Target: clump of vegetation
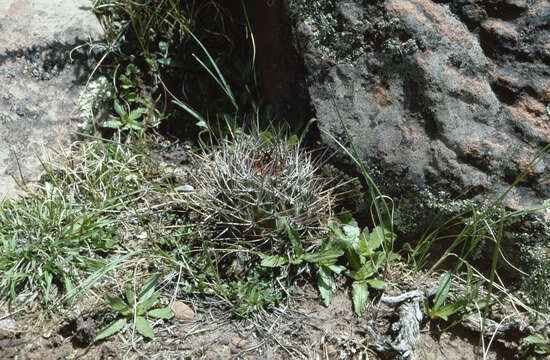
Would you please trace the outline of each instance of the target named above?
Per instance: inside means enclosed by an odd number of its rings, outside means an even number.
[[[196,114],[211,115],[217,118],[227,114],[234,114],[240,108],[242,115],[258,102],[253,63],[253,46],[250,35],[244,5],[237,1],[225,4],[215,1],[162,0],[158,1],[96,0],[93,9],[105,31],[105,42],[98,45],[105,51],[99,69],[108,76],[114,88],[110,100],[113,105],[113,119],[100,123],[103,127],[128,130],[140,130],[161,125],[179,135],[194,136],[198,129],[189,125],[181,126],[182,121],[193,120],[193,116],[173,105],[172,99],[182,103]],[[224,69],[225,75],[233,86],[243,90],[230,99],[219,91],[218,84],[209,77],[210,70],[204,65],[209,63],[210,55],[216,60],[216,66]],[[170,120],[178,119],[178,125],[174,127]],[[207,47],[212,54],[204,54]]]
[[[235,245],[241,243],[249,249],[260,251],[266,251],[270,254],[283,254],[290,250],[290,243],[286,234],[285,223],[298,233],[304,249],[319,247],[317,240],[327,223],[333,216],[334,209],[343,194],[338,193],[339,184],[333,179],[319,175],[320,162],[302,148],[296,137],[287,139],[276,133],[256,129],[248,134],[237,132],[225,139],[220,139],[220,144],[211,151],[196,155],[193,164],[195,169],[191,177],[191,184],[196,190],[188,194],[186,198],[192,208],[202,214],[210,234],[219,233],[219,237],[235,239]]]
[[[41,300],[47,303],[51,296],[52,287],[63,289],[68,293],[75,288],[75,284],[89,273],[106,266],[105,257],[117,248],[120,241],[119,224],[127,219],[129,213],[133,213],[142,196],[150,192],[157,186],[151,161],[143,154],[134,152],[130,147],[110,142],[75,142],[69,151],[61,157],[58,164],[43,162],[45,173],[38,184],[21,184],[27,195],[22,199],[5,201],[0,206],[0,274],[0,296],[9,295],[13,302],[20,293],[30,290],[36,294],[41,294]],[[157,172],[159,182],[163,181]]]
[[[136,291],[133,285],[129,283],[125,283],[125,299],[107,294],[104,299],[113,309],[119,313],[119,317],[100,331],[97,335],[95,341],[101,340],[113,335],[122,330],[129,320],[133,322],[136,330],[145,337],[150,339],[154,339],[154,333],[146,317],[147,316],[158,319],[170,319],[173,315],[169,308],[160,308],[150,309],[161,295],[155,289],[159,278],[159,274],[154,274],[142,285],[138,296],[136,296]]]

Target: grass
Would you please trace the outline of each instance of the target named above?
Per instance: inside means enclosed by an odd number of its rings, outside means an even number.
[[[42,301],[48,303],[53,285],[64,287],[65,292],[71,292],[79,278],[79,274],[97,270],[105,265],[103,258],[118,246],[120,239],[117,226],[128,211],[149,189],[141,187],[143,159],[139,155],[131,154],[124,147],[97,143],[75,143],[66,155],[67,166],[58,167],[54,164],[44,163],[45,174],[41,183],[23,186],[28,195],[20,200],[5,201],[0,208],[0,236],[2,240],[2,258],[0,268],[3,274],[1,281],[4,296],[8,292],[13,302],[21,291],[40,292]]]
[[[408,264],[396,254],[392,200],[381,192],[362,161],[349,133],[344,127],[348,145],[333,139],[337,145],[357,166],[366,183],[372,221],[370,229],[357,223],[350,212],[341,208],[340,201],[350,195],[345,185],[322,173],[324,162],[302,146],[299,128],[292,133],[275,127],[261,127],[263,114],[254,90],[253,57],[236,66],[227,63],[238,49],[227,34],[247,23],[247,19],[235,20],[215,1],[183,3],[177,0],[160,0],[147,7],[142,1],[97,1],[94,8],[106,30],[104,70],[112,87],[104,86],[107,103],[112,105],[111,117],[96,125],[110,132],[85,136],[54,161],[43,161],[44,177],[36,184],[19,184],[26,192],[25,197],[0,203],[0,299],[22,313],[27,309],[47,310],[62,317],[60,309],[75,309],[92,300],[113,308],[103,325],[115,324],[101,333],[100,340],[119,332],[129,320],[134,320],[137,331],[149,339],[155,337],[145,311],[177,297],[200,299],[240,318],[251,318],[278,311],[280,304],[290,301],[299,283],[315,284],[321,302],[328,306],[334,294],[343,288],[351,297],[355,313],[360,317],[373,299],[380,299],[388,288],[402,283],[393,279],[406,268],[413,276],[415,285],[430,277],[434,292],[426,288],[425,313],[434,325],[446,330],[465,322],[471,314],[479,314],[482,330],[493,311],[514,308],[547,321],[544,313],[528,306],[512,293],[498,277],[499,263],[504,262],[501,247],[506,222],[527,212],[505,213],[501,206],[505,193],[487,206],[474,205],[427,230],[416,246],[398,251]],[[183,114],[174,109],[183,109],[196,126],[193,139],[201,146],[185,148],[155,134],[162,121]],[[131,313],[138,291],[125,284],[139,284],[157,271],[163,280],[161,286],[144,292],[147,307]],[[492,244],[492,260],[487,273],[476,269],[472,254],[482,244]],[[547,338],[531,334],[522,340],[522,353],[530,355],[547,351]],[[451,242],[439,259],[429,258],[435,245],[446,241]],[[91,98],[88,110],[92,115],[99,105]],[[515,181],[512,188],[527,174],[528,168]],[[187,70],[192,80],[179,76]],[[215,19],[210,26],[204,25],[207,18]],[[170,317],[166,310],[162,310],[162,319]],[[180,158],[168,161],[170,153]],[[205,105],[202,97],[214,100]],[[449,236],[448,229],[459,229]]]

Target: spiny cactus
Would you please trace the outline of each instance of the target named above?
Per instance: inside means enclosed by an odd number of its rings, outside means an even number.
[[[315,247],[316,236],[331,217],[339,196],[335,180],[321,175],[318,170],[320,162],[314,159],[311,153],[305,152],[297,141],[288,141],[280,133],[253,131],[252,134],[234,134],[231,138],[220,140],[220,146],[212,152],[196,155],[194,161],[195,172],[191,177],[192,184],[197,190],[187,196],[192,208],[203,214],[203,225],[221,238],[231,238],[239,246],[274,254],[284,254],[290,247],[283,220],[287,221],[291,228],[300,234],[303,248]]]

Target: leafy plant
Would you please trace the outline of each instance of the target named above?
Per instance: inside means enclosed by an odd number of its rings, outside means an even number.
[[[125,283],[125,299],[115,296],[109,295],[105,295],[105,300],[113,309],[119,313],[119,317],[101,330],[97,335],[95,341],[101,340],[111,336],[122,330],[129,320],[133,320],[137,331],[142,335],[150,339],[154,339],[154,333],[146,317],[147,316],[160,319],[170,319],[173,315],[169,308],[164,308],[150,309],[154,304],[160,295],[155,289],[159,278],[158,273],[150,277],[142,286],[138,297],[136,295],[131,283]]]
[[[522,339],[520,345],[520,349],[519,353],[522,358],[529,360],[534,360],[541,357],[550,355],[550,343],[538,335],[531,335]]]
[[[439,283],[438,289],[435,295],[432,306],[430,306],[428,298],[425,301],[425,307],[426,313],[430,319],[434,320],[439,318],[447,321],[449,317],[465,309],[468,304],[468,299],[460,299],[451,297],[452,301],[448,302],[450,296],[449,292],[451,285],[451,272],[446,272]]]
[[[396,235],[388,229],[381,225],[375,226],[370,234],[367,227],[361,230],[357,223],[349,212],[343,212],[340,218],[341,226],[331,220],[329,226],[335,237],[335,240],[340,248],[344,251],[348,266],[345,274],[353,280],[352,285],[352,295],[354,310],[358,316],[360,316],[368,298],[369,294],[369,288],[380,290],[384,289],[386,285],[384,281],[373,278],[377,273],[386,259],[391,260],[398,258],[396,253],[383,251],[395,240]]]
[[[298,265],[304,262],[313,264],[316,269],[318,289],[325,305],[328,306],[331,302],[334,285],[334,276],[343,273],[352,279],[352,295],[354,310],[359,317],[369,297],[369,288],[380,290],[384,289],[386,285],[384,281],[374,278],[387,256],[392,260],[397,258],[397,254],[383,251],[385,245],[389,244],[395,240],[396,235],[382,226],[376,226],[370,234],[367,228],[361,229],[350,213],[344,211],[340,218],[340,223],[330,220],[328,226],[333,236],[328,236],[317,251],[305,253],[302,248],[298,233],[286,221],[284,224],[294,251],[292,255],[280,255],[264,256],[261,265],[265,267],[279,267],[287,265]],[[345,260],[345,265],[339,264]]]
[[[142,130],[142,124],[138,121],[146,111],[146,109],[141,107],[131,110],[129,110],[129,105],[124,106],[120,103],[118,99],[114,99],[114,108],[119,117],[113,117],[103,123],[103,127],[115,129],[126,130]]]
[[[118,83],[116,88],[116,95],[113,91],[113,106],[115,111],[118,116],[114,116],[100,124],[104,127],[120,130],[141,130],[144,124],[140,120],[143,115],[147,113],[148,103],[140,94],[140,90],[134,83],[138,81],[140,70],[133,64],[131,63],[126,66],[125,72],[118,76]]]
[[[251,313],[274,308],[277,303],[282,297],[282,288],[273,285],[275,281],[273,272],[258,266],[254,266],[248,273],[245,281],[239,280],[230,282],[229,287],[229,294],[233,303],[233,312],[240,317],[245,317]]]
[[[107,68],[112,84],[118,83],[118,98],[121,103],[131,103],[131,96],[143,97],[150,103],[146,108],[155,116],[144,117],[155,126],[165,119],[184,116],[177,107],[182,108],[194,118],[198,119],[199,132],[210,126],[200,114],[215,114],[214,119],[220,119],[226,114],[235,114],[238,108],[248,111],[256,105],[256,85],[254,71],[254,46],[249,37],[245,38],[238,35],[249,28],[245,3],[242,2],[243,13],[229,11],[228,6],[221,1],[173,0],[145,1],[113,0],[95,0],[93,10],[105,30],[104,54],[100,64]],[[127,73],[119,75],[118,70],[129,66],[136,70],[129,77]],[[126,125],[107,121],[107,126],[119,129]],[[241,94],[232,94],[229,83],[242,90]],[[135,108],[131,106],[126,112],[127,116]],[[210,53],[207,48],[217,49],[215,53]],[[127,129],[137,126],[132,123]],[[220,70],[228,77],[227,81]]]

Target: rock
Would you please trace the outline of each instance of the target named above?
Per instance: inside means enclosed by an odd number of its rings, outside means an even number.
[[[102,33],[101,26],[90,10],[88,0],[0,0],[0,72],[0,166],[0,201],[4,196],[13,197],[17,195],[17,186],[10,175],[19,176],[19,164],[25,180],[37,181],[42,170],[38,157],[47,157],[46,148],[56,148],[60,145],[67,145],[71,140],[70,131],[80,92],[83,88],[91,71],[93,58],[87,55],[85,47],[72,53],[73,62],[68,54],[77,46],[94,39],[99,39]]]
[[[96,331],[95,322],[92,318],[88,318],[84,319],[81,315],[76,320],[76,331],[74,335],[74,339],[73,339],[78,346],[87,346],[93,342],[96,335]]]
[[[191,192],[195,190],[193,186],[189,185],[185,184],[187,185],[181,185],[174,188],[177,192]]]
[[[179,320],[183,320],[190,321],[194,320],[195,314],[193,310],[187,305],[184,303],[180,301],[175,301],[172,306],[172,310],[174,314],[174,318]]]
[[[321,141],[336,150],[334,139],[347,143],[336,109],[340,114],[361,156],[384,193],[392,196],[396,204],[415,204],[397,211],[398,229],[402,238],[414,239],[428,224],[434,208],[454,204],[451,199],[469,189],[467,199],[478,201],[491,192],[492,200],[507,190],[522,171],[527,171],[527,176],[505,197],[504,204],[511,211],[540,205],[550,198],[550,156],[546,155],[531,169],[529,164],[543,147],[550,142],[550,119],[548,109],[550,95],[550,2],[543,0],[388,0],[381,2],[350,0],[328,1],[286,0],[282,6],[287,12],[295,47],[305,68],[303,76],[320,132]],[[537,263],[527,252],[544,245],[550,234],[547,215],[538,240],[531,240],[531,250],[525,250],[526,243],[513,235],[507,243],[522,253],[521,266]],[[354,165],[344,155],[336,159],[341,169]],[[278,9],[262,9],[250,17],[262,19],[265,14]],[[260,35],[255,42],[262,47],[263,40]],[[300,121],[290,115],[287,121]]]

